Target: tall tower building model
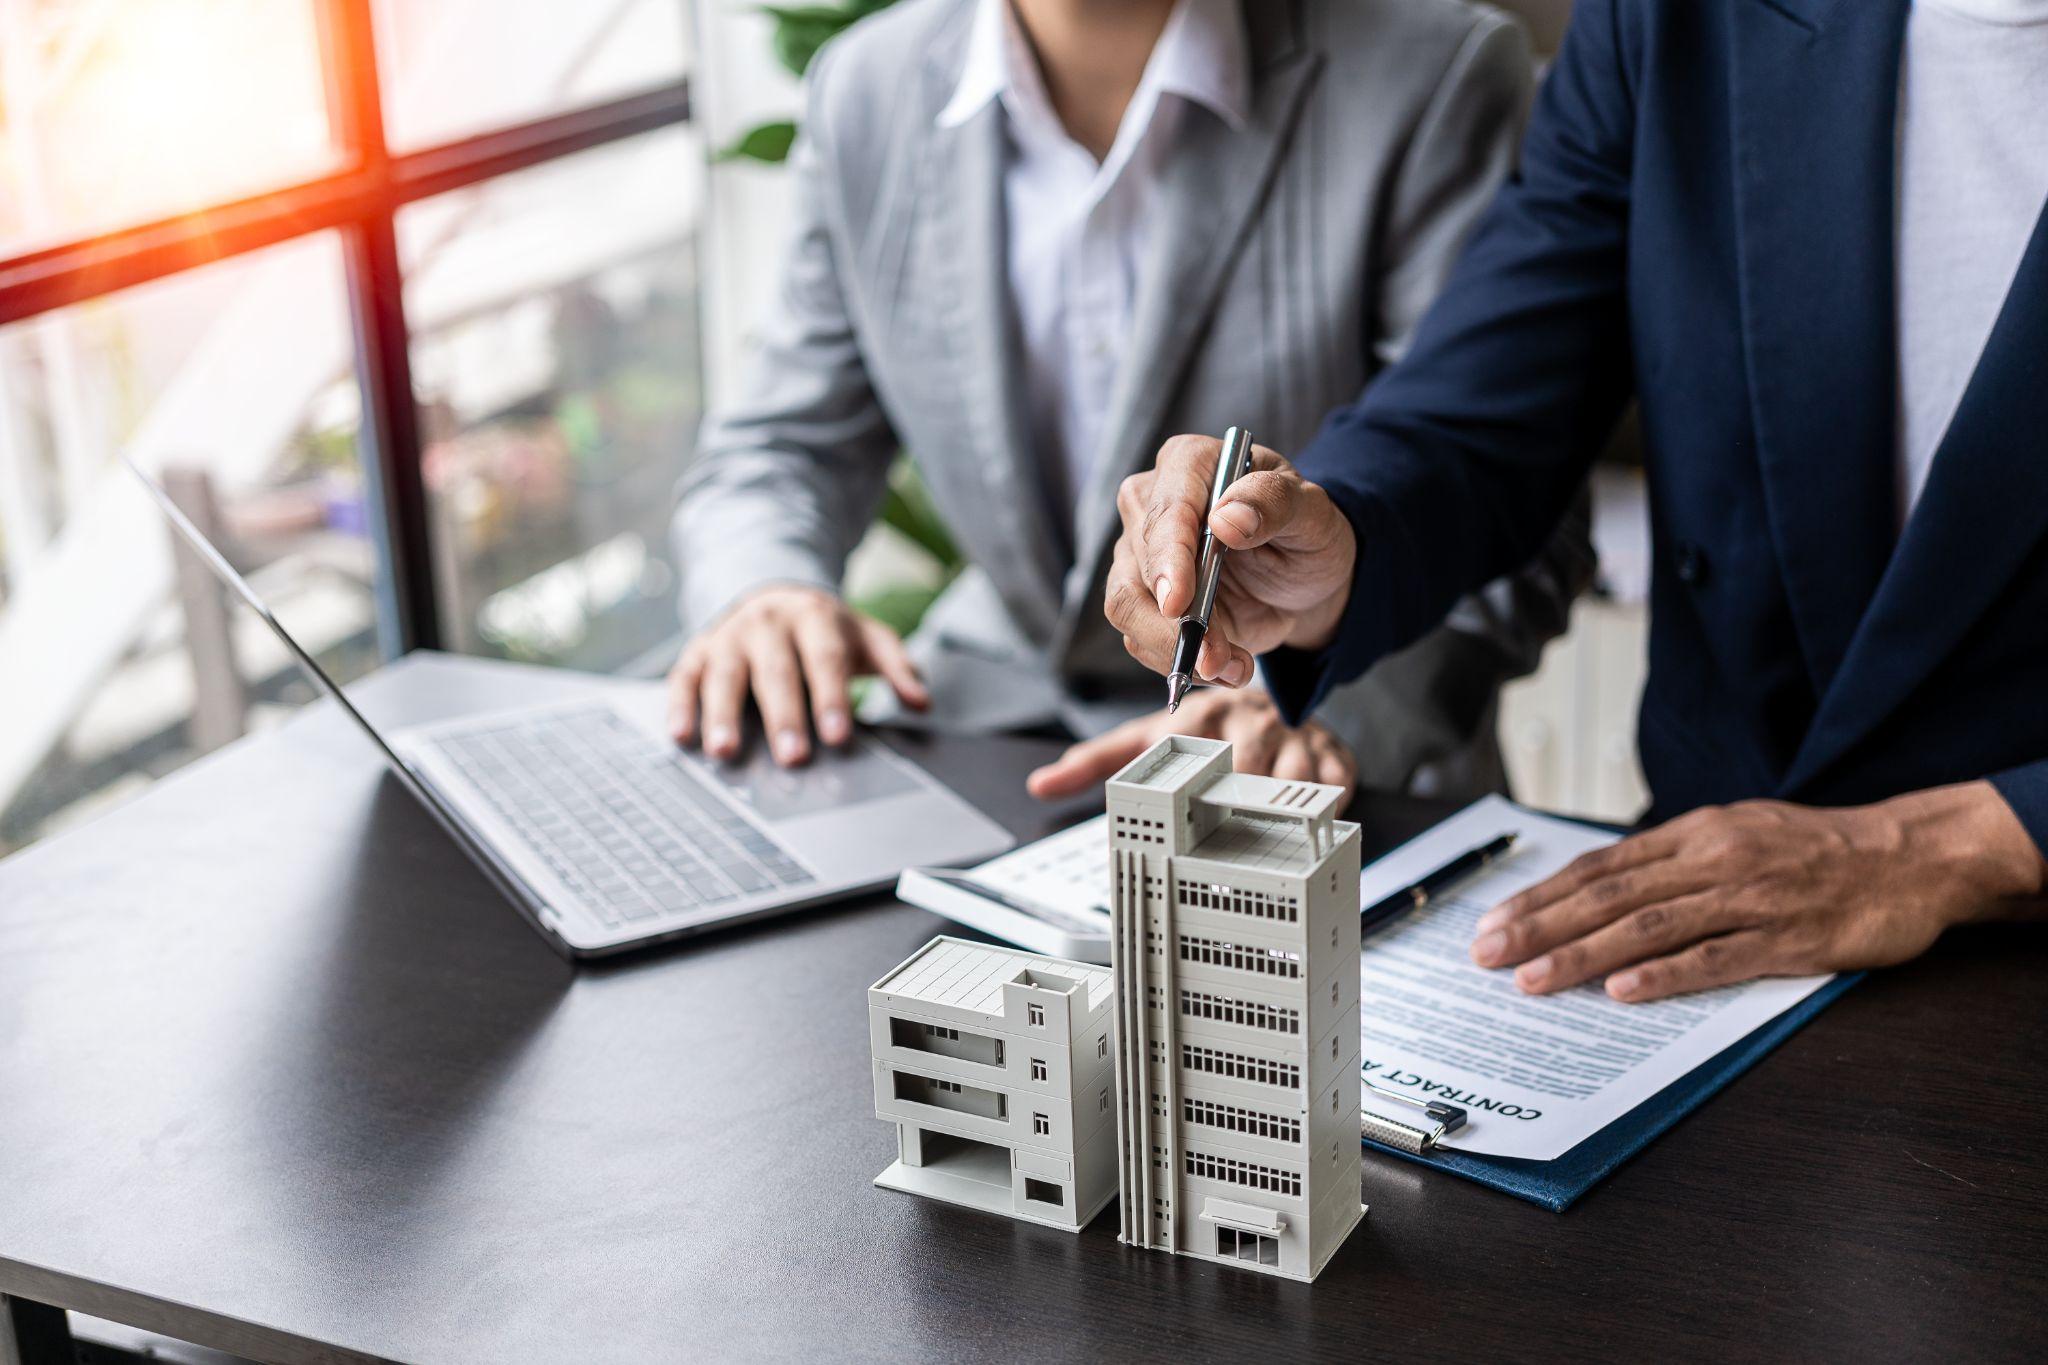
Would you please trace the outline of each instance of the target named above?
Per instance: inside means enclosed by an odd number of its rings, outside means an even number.
[[[1359,828],[1332,818],[1343,794],[1334,786],[1233,773],[1229,743],[1175,735],[1154,745],[1107,783],[1116,1011],[1118,1176],[1122,1241],[1302,1280],[1313,1279],[1360,1220]]]

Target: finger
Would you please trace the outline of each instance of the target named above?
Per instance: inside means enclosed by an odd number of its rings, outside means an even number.
[[[903,703],[918,711],[926,710],[931,704],[930,692],[902,639],[887,626],[870,618],[856,617],[856,623],[859,639],[868,661]]]
[[[745,700],[748,678],[746,662],[739,652],[727,646],[719,645],[708,649],[700,695],[702,727],[702,748],[707,755],[722,760],[737,756],[740,745],[740,719]]]
[[[1235,771],[1256,775],[1271,774],[1286,732],[1269,709],[1238,704],[1223,717],[1220,737],[1232,744]]]
[[[759,628],[748,635],[746,650],[754,697],[760,711],[771,754],[780,766],[795,766],[807,760],[811,749],[801,668],[791,634],[778,624]]]
[[[1098,737],[1070,746],[1057,760],[1032,772],[1027,778],[1027,791],[1036,799],[1049,800],[1072,795],[1103,782],[1150,747],[1159,732],[1158,719],[1148,716],[1124,723]]]
[[[1725,890],[1717,889],[1689,894],[1643,906],[1579,938],[1560,945],[1526,963],[1514,974],[1517,986],[1529,993],[1547,993],[1569,988],[1629,966],[1747,926],[1748,914],[1732,902]]]
[[[1677,845],[1669,824],[1581,855],[1561,871],[1496,906],[1474,926],[1482,930],[1491,929],[1566,898],[1599,879],[1672,855]]]
[[[1254,669],[1252,656],[1237,644],[1236,619],[1232,608],[1219,598],[1212,610],[1210,622],[1197,656],[1196,673],[1199,678],[1233,688],[1241,688],[1252,680]]]
[[[1704,940],[1676,953],[1631,967],[1608,978],[1604,986],[1609,997],[1626,1002],[1642,1002],[1748,980],[1766,973],[1769,960],[1769,937],[1763,931],[1751,929]]]
[[[692,744],[696,739],[698,714],[697,701],[703,675],[703,651],[694,645],[683,652],[668,677],[667,728],[678,744]]]
[[[1126,650],[1142,664],[1163,675],[1169,667],[1177,637],[1177,623],[1160,613],[1154,595],[1141,584],[1135,551],[1127,537],[1119,541],[1105,586],[1104,613],[1109,622],[1124,635]]]
[[[1187,611],[1194,596],[1196,557],[1211,484],[1222,449],[1220,442],[1212,437],[1183,435],[1171,439],[1161,448],[1135,529],[1127,518],[1126,529],[1134,531],[1139,573],[1161,615],[1175,617]]]
[[[1340,787],[1344,793],[1343,800],[1347,805],[1355,793],[1357,784],[1357,769],[1355,760],[1346,746],[1331,733],[1317,724],[1305,728],[1313,736],[1316,755],[1316,780],[1325,784]]]
[[[858,647],[852,642],[852,625],[834,608],[806,612],[795,626],[794,642],[819,741],[834,746],[845,744],[851,735],[850,706],[850,685]]]
[[[1293,524],[1303,491],[1302,479],[1290,469],[1255,470],[1232,483],[1209,514],[1208,523],[1220,542],[1229,550],[1247,550],[1277,539],[1284,541]]]
[[[1282,780],[1307,782],[1315,780],[1316,760],[1310,740],[1298,730],[1284,737],[1277,750],[1271,768],[1271,775]]]
[[[1561,945],[1575,941],[1639,909],[1714,887],[1718,878],[1713,868],[1695,860],[1672,857],[1611,873],[1587,884],[1570,895],[1522,915],[1489,923],[1485,915],[1476,924],[1471,956],[1480,966],[1497,967],[1529,962]]]

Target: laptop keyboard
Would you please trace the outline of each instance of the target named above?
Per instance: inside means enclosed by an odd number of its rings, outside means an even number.
[[[435,737],[433,743],[579,898],[609,926],[688,913],[814,880],[784,846],[762,832],[680,763],[661,743],[636,730],[607,707],[551,713]]]

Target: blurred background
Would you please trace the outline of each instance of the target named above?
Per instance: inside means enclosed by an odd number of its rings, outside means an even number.
[[[175,549],[118,457],[156,474],[338,676],[351,679],[413,646],[657,676],[676,650],[675,583],[665,540],[671,493],[706,403],[730,391],[744,360],[748,324],[773,290],[787,188],[778,161],[803,60],[843,18],[835,5],[783,8],[655,0],[0,0],[0,854],[77,820],[311,698],[278,646]],[[1623,452],[1599,481],[1603,584],[1536,676],[1512,690],[1503,729],[1518,796],[1566,810],[1625,819],[1641,806],[1632,739],[1643,643],[1641,485]],[[855,561],[848,591],[900,626],[948,572],[948,548],[906,482]],[[1566,3],[1521,3],[1544,44],[1554,43]]]

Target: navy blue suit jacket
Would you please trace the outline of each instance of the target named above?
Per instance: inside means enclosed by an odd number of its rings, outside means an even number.
[[[1407,355],[1355,405],[1336,413],[1297,462],[1353,520],[1361,550],[1339,640],[1322,656],[1268,655],[1266,675],[1289,718],[1300,718],[1327,687],[1424,632],[1461,593],[1526,561],[1544,542],[1629,398],[1640,399],[1654,540],[1650,664],[1638,735],[1658,819],[1706,803],[1767,796],[1824,804],[1858,803],[1943,783],[1989,777],[2048,850],[2048,226],[2037,225],[2010,294],[1903,535],[1895,503],[1894,171],[1897,88],[1907,0],[1581,0],[1530,127],[1519,174],[1501,193]]]

